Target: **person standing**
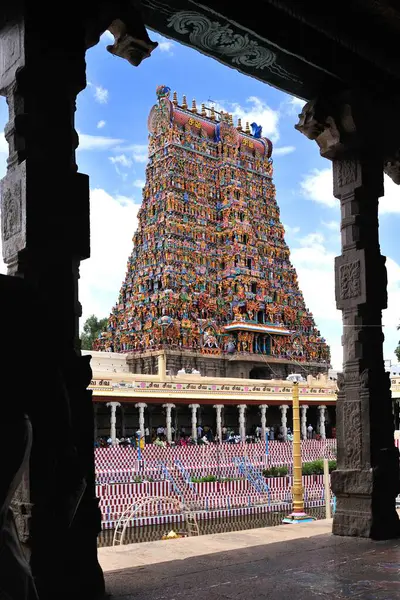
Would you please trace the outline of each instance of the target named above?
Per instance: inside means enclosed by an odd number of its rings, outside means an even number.
[[[146,427],[144,431],[145,436],[145,440],[146,444],[149,444],[150,442],[150,432],[148,427]]]
[[[308,439],[312,439],[313,437],[313,428],[311,424],[309,424],[307,428],[307,437]]]

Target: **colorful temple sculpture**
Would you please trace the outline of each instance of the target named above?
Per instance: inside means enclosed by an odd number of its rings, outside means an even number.
[[[118,301],[109,318],[108,329],[95,344],[94,349],[129,353],[132,372],[152,373],[157,369],[156,351],[166,351],[167,367],[174,374],[180,369],[199,370],[205,375],[260,378],[283,377],[300,370],[313,375],[327,371],[330,361],[329,347],[317,328],[311,313],[306,307],[284,237],[272,176],[272,142],[263,136],[261,127],[255,123],[243,127],[240,120],[234,125],[232,115],[201,106],[199,110],[194,100],[190,109],[184,96],[180,105],[175,92],[170,99],[170,88],[163,85],[157,88],[158,102],[152,108],[148,119],[149,139],[149,158],[138,227],[133,239],[134,245]]]

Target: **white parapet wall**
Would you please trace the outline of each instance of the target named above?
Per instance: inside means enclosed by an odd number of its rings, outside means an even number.
[[[126,354],[107,352],[92,351],[82,350],[82,355],[92,355],[91,366],[93,373],[99,372],[104,373],[129,373],[129,368],[126,360],[127,356]]]

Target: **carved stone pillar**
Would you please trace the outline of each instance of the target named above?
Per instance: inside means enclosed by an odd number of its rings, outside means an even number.
[[[225,405],[219,404],[213,406],[216,410],[216,432],[219,444],[220,443],[222,442],[222,411]]]
[[[239,434],[242,442],[244,442],[246,438],[245,414],[245,411],[247,407],[247,405],[243,404],[241,404],[237,407],[239,411]]]
[[[282,405],[280,406],[281,414],[281,425],[284,442],[285,441],[287,440],[287,411],[290,407],[287,405]]]
[[[1,183],[1,216],[2,250],[8,273],[24,280],[24,306],[32,306],[34,296],[38,302],[35,316],[37,335],[26,335],[27,352],[31,346],[46,359],[47,384],[53,396],[44,392],[41,397],[41,419],[32,414],[33,443],[29,464],[29,497],[26,501],[32,508],[29,536],[32,570],[41,600],[54,599],[55,589],[58,600],[79,595],[89,600],[104,596],[104,580],[97,558],[97,536],[101,528],[101,517],[95,492],[94,451],[94,421],[91,391],[86,390],[92,376],[88,357],[81,357],[78,324],[81,308],[78,298],[79,262],[89,256],[89,177],[78,173],[75,158],[78,137],[74,128],[75,101],[78,93],[86,87],[85,52],[88,46],[96,44],[106,27],[111,26],[116,39],[110,51],[136,65],[149,54],[156,44],[151,43],[135,6],[127,2],[103,2],[100,10],[92,10],[76,0],[71,0],[66,8],[60,10],[56,27],[54,16],[43,3],[16,2],[0,7],[0,95],[6,96],[10,117],[4,131],[9,150],[7,174]],[[45,354],[41,333],[57,324],[57,352]],[[62,442],[48,451],[48,433],[56,421]],[[64,542],[54,553],[54,530]],[[23,322],[27,311],[19,311]],[[8,339],[2,341],[8,348]]]
[[[325,420],[325,414],[326,406],[322,405],[318,407],[318,408],[320,412],[319,423],[319,431],[321,438],[322,439],[326,439]]]
[[[192,404],[188,406],[191,410],[191,436],[193,440],[197,440],[197,409],[201,407],[200,406],[199,404]]]
[[[259,406],[261,413],[261,435],[262,441],[266,441],[266,413],[268,406],[269,405],[264,404]]]
[[[117,436],[116,433],[116,409],[122,405],[118,402],[111,402],[107,403],[107,407],[110,407],[111,411],[110,416],[110,437],[112,441],[112,445],[115,445]]]
[[[172,429],[171,431],[172,423],[172,409],[176,407],[174,406],[176,405],[169,403],[163,405],[163,406],[166,410],[166,422],[167,436],[167,440],[170,444],[172,440]]]
[[[135,407],[139,409],[139,427],[141,438],[144,438],[145,434],[145,419],[144,412],[147,405],[146,403],[139,403],[135,404]]]
[[[389,374],[384,371],[381,312],[387,305],[387,278],[384,258],[380,252],[378,229],[378,202],[383,193],[383,171],[385,135],[378,114],[383,114],[382,107],[375,107],[366,93],[358,95],[346,93],[340,96],[308,103],[304,108],[297,128],[308,137],[317,141],[322,155],[333,160],[333,192],[340,202],[342,253],[335,261],[336,304],[343,314],[343,376],[338,379],[339,390],[337,402],[337,470],[332,475],[332,487],[337,499],[333,528],[334,534],[389,539],[400,535],[399,518],[395,509],[395,498],[399,491],[399,454],[394,445],[394,428],[391,402]]]
[[[63,388],[68,395],[64,412],[73,428],[74,447],[63,444],[50,453],[45,437],[59,419],[50,404],[43,419],[32,424],[34,432],[29,477],[29,490],[32,513],[29,536],[32,550],[31,563],[41,599],[51,598],[61,581],[62,594],[71,597],[78,588],[89,599],[104,592],[104,581],[97,560],[97,535],[101,529],[100,513],[95,495],[93,442],[94,430],[92,395],[86,388],[91,376],[87,357],[80,357],[79,326],[81,307],[78,299],[79,261],[89,257],[89,178],[77,172],[75,157],[78,138],[74,128],[75,101],[78,93],[85,88],[85,32],[72,2],[69,12],[63,10],[55,36],[53,17],[41,6],[21,2],[10,8],[9,21],[0,32],[0,94],[7,99],[9,120],[5,128],[5,136],[9,149],[6,175],[1,184],[1,224],[3,257],[9,274],[23,278],[38,296],[40,309],[35,317],[45,330],[57,323],[57,357],[49,357],[50,371],[56,363]],[[52,537],[57,527],[63,542],[63,554],[54,553]],[[73,482],[87,480],[83,495],[75,489]],[[63,494],[55,480],[64,476]],[[41,338],[32,341],[41,353]],[[27,295],[26,305],[33,300]]]
[[[308,405],[301,405],[301,435],[303,440],[307,439],[307,413]]]

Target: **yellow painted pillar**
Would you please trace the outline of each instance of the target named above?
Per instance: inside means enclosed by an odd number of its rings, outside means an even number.
[[[293,513],[300,513],[304,514],[304,500],[302,480],[302,469],[301,446],[300,417],[299,394],[299,387],[298,382],[293,382],[292,404],[293,416],[293,484],[292,488],[293,502]]]

